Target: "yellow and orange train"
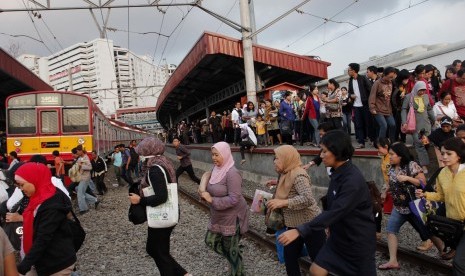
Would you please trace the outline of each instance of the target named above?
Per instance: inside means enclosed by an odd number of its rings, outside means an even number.
[[[81,144],[88,152],[95,150],[100,156],[106,156],[112,152],[115,145],[121,143],[127,144],[132,140],[140,140],[152,134],[145,131],[105,117],[96,104],[88,96],[72,92],[44,91],[37,91],[18,94],[8,97],[6,101],[7,130],[7,152],[16,151],[22,160],[28,160],[33,155],[42,153],[49,161],[53,160],[52,152],[58,150],[63,160],[72,160],[71,149]]]

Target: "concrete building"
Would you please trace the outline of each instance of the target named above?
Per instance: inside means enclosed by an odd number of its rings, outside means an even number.
[[[142,107],[155,106],[159,94],[169,76],[169,65],[157,66],[150,63],[151,58],[147,56],[139,56],[122,47],[115,46],[111,40],[101,39],[96,39],[92,41],[75,44],[47,57],[39,57],[31,55],[22,55],[17,59],[58,91],[76,91],[87,95],[93,99],[105,115],[112,115],[120,108]]]
[[[465,40],[453,43],[445,43],[430,45],[416,45],[382,56],[371,56],[367,62],[352,61],[360,64],[360,74],[366,74],[366,68],[373,65],[377,67],[383,67],[392,66],[401,69],[413,70],[417,64],[431,64],[437,67],[440,71],[443,79],[446,67],[449,66],[453,61],[457,59],[461,60],[465,59]],[[341,87],[348,85],[349,77],[346,68],[343,75],[331,77],[338,81]],[[327,84],[327,80],[318,83],[318,87],[323,87]]]

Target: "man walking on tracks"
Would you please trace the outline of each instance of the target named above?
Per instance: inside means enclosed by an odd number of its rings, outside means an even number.
[[[92,151],[91,157],[92,157],[91,163],[92,165],[93,177],[98,193],[98,195],[102,195],[107,192],[107,188],[104,182],[105,175],[107,171],[107,165],[105,161],[99,156],[98,155],[96,151]]]
[[[78,205],[80,210],[80,214],[84,214],[84,213],[88,212],[89,207],[88,207],[87,203],[94,204],[96,209],[100,202],[97,198],[86,193],[87,187],[89,186],[91,179],[90,173],[92,169],[92,166],[90,160],[81,144],[76,147],[78,159],[77,162],[80,176],[80,180],[79,184],[77,188],[77,193]]]
[[[127,182],[129,187],[133,184],[133,181],[131,175],[130,165],[131,161],[131,157],[130,150],[126,148],[124,144],[120,144],[120,150],[122,158],[121,173],[121,177]]]
[[[189,176],[195,183],[200,184],[200,179],[195,175],[190,158],[190,152],[185,146],[181,144],[179,138],[178,139],[177,137],[173,139],[173,145],[175,148],[177,157],[180,162],[180,165],[176,171],[176,179],[179,184],[178,177],[186,170]]]

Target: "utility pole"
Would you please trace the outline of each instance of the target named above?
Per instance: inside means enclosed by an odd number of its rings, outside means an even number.
[[[252,38],[250,37],[251,31],[250,14],[249,9],[249,5],[248,0],[240,0],[240,13],[242,29],[242,44],[243,48],[244,68],[246,85],[247,97],[247,101],[251,101],[257,107],[256,90],[255,79],[254,64],[252,42]]]
[[[254,33],[256,30],[256,25],[254,7],[254,0],[248,0],[249,2],[249,10],[251,26],[251,33]],[[262,81],[260,75],[255,70],[255,87],[256,91],[261,91],[262,89]],[[253,44],[257,44],[257,35],[253,35],[255,36],[252,36],[252,42]]]

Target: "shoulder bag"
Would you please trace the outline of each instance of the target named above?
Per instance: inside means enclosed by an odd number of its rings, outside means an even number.
[[[448,245],[453,247],[458,244],[463,234],[465,226],[464,222],[442,216],[432,214],[427,216],[426,226],[432,235],[439,237],[442,240]]]
[[[413,105],[413,95],[411,94],[410,96],[409,109],[406,122],[406,126],[402,125],[401,130],[404,134],[412,134],[416,132],[416,122],[415,111]]]
[[[148,226],[152,228],[166,228],[174,226],[178,223],[179,217],[178,194],[177,187],[177,183],[169,183],[164,169],[161,166],[157,165],[163,173],[166,181],[167,185],[168,198],[166,202],[155,207],[147,206],[146,209]],[[142,189],[145,197],[155,195],[151,181],[148,176],[149,187]]]
[[[21,222],[7,222],[3,227],[3,229],[14,249],[19,251],[21,248],[21,239],[23,232],[23,223]]]
[[[73,243],[76,253],[79,250],[84,242],[86,235],[86,233],[81,224],[75,213],[71,209],[71,213],[74,219],[75,220],[67,219],[67,221],[69,226],[72,234]]]

